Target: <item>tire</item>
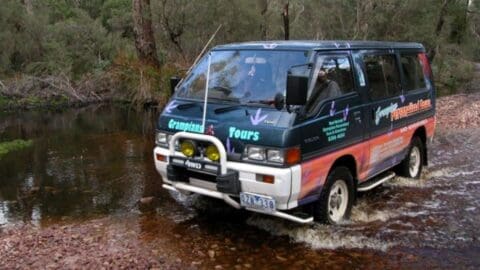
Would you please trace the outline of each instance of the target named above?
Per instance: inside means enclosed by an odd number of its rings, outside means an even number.
[[[354,184],[352,175],[349,169],[343,166],[340,166],[333,169],[328,176],[326,183],[321,192],[319,199],[314,203],[313,212],[314,219],[319,222],[327,224],[338,224],[349,218],[354,200]]]
[[[422,172],[424,161],[424,152],[425,150],[424,145],[419,137],[416,136],[412,138],[407,155],[403,161],[399,164],[398,168],[398,172],[400,176],[416,179],[420,178]]]

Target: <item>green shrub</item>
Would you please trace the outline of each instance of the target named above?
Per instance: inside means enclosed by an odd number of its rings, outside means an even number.
[[[6,154],[13,151],[17,151],[31,146],[33,145],[33,141],[31,140],[24,140],[19,139],[15,140],[6,142],[0,142],[0,158]]]

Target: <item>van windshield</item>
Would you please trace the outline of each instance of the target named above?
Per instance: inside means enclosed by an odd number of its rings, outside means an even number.
[[[223,50],[221,51],[211,51],[208,99],[222,102],[245,103],[257,103],[271,104],[276,94],[279,93],[285,95],[287,72],[290,67],[303,64],[307,62],[307,51],[285,51],[263,50]],[[208,55],[206,55],[194,68],[179,87],[177,92],[176,97],[203,100],[204,98],[208,66]]]

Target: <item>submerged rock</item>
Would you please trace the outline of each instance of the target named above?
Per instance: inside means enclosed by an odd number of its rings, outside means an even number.
[[[152,197],[144,197],[139,200],[140,203],[144,205],[149,205],[154,203],[155,201],[155,197],[151,196]]]
[[[208,253],[209,257],[213,259],[215,256],[215,251],[211,250],[209,250]]]

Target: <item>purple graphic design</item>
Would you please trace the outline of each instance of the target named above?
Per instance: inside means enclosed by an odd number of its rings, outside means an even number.
[[[165,110],[167,113],[171,113],[173,109],[174,109],[179,105],[175,103],[177,102],[176,101],[172,101],[172,102],[168,104],[165,108]]]
[[[335,101],[332,101],[331,106],[330,112],[330,116],[334,116],[336,110],[335,109]]]
[[[349,111],[349,106],[347,103],[347,107],[344,109],[343,114],[343,120],[346,121],[348,117]]]
[[[368,164],[367,165],[367,160],[366,155],[367,154],[363,153],[360,158],[360,169],[361,167],[363,171],[364,170]]]
[[[256,112],[255,117],[251,116],[250,117],[251,123],[256,126],[257,125],[264,121],[268,116],[268,114],[262,116],[261,113],[261,108],[259,108]]]
[[[392,166],[396,164],[397,162],[397,158],[395,155],[392,160]]]
[[[302,173],[302,180],[308,181],[309,177],[311,174],[311,170],[308,169],[306,170]]]
[[[213,135],[211,136],[215,135],[214,129],[213,125],[210,125],[207,129],[205,133],[205,134],[209,135]]]
[[[229,138],[227,138],[226,141],[226,147],[227,153],[231,154],[235,152],[235,148],[231,146],[231,143]]]
[[[405,99],[404,95],[403,94],[401,95],[400,96],[401,103],[404,103]]]

